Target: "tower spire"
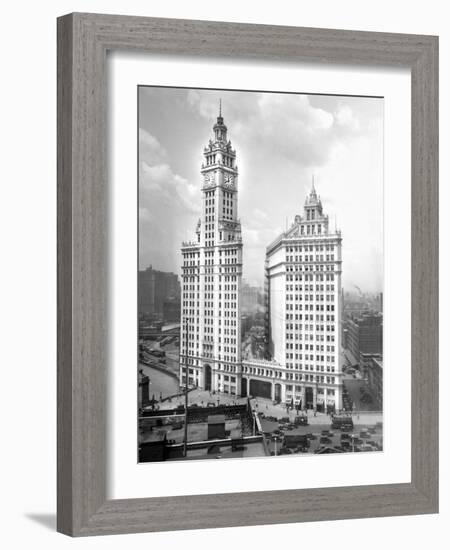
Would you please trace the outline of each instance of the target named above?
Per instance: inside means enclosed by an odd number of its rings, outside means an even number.
[[[216,141],[226,141],[227,137],[227,128],[224,122],[222,115],[222,101],[220,97],[219,100],[219,115],[218,115],[216,123],[213,128],[215,133],[215,137]]]

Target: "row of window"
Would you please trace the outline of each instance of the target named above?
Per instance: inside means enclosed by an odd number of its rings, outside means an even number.
[[[334,273],[314,273],[316,274],[298,272],[294,275],[289,273],[286,276],[286,281],[315,281],[313,280],[320,281],[334,281]]]
[[[302,364],[297,362],[298,363],[287,363],[286,366],[287,369],[299,371],[308,371],[325,372],[325,365]],[[331,373],[335,372],[335,365],[326,365],[326,372]]]
[[[300,393],[302,390],[302,386],[295,385],[297,386],[290,385],[286,385],[286,390],[287,392],[291,392],[296,391],[294,392]],[[336,390],[327,388],[325,389],[326,391],[328,396],[333,396],[335,395],[335,391]],[[323,395],[324,393],[324,388],[318,388],[317,390],[317,394]]]
[[[184,294],[185,293],[191,292],[193,298],[193,294],[200,292],[200,284],[194,285],[196,284],[190,284],[184,283],[182,286]],[[224,291],[237,291],[237,285],[235,284],[224,284]],[[205,284],[204,288],[205,292],[208,291],[214,291],[214,284]],[[220,283],[218,286],[218,292],[222,291],[222,286]]]
[[[185,252],[183,253],[183,257],[187,259],[197,258],[199,255],[199,251],[196,251],[192,252]]]
[[[247,375],[262,376],[269,378],[302,381],[313,381],[331,384],[335,384],[335,376],[327,376],[298,373],[284,372],[267,368],[243,366],[243,373]],[[298,390],[300,392],[300,386]]]
[[[292,330],[290,331],[299,330],[300,330],[300,324],[296,323],[287,322],[285,325],[286,331]],[[334,336],[327,336],[327,341],[335,341],[334,340]],[[315,337],[319,340],[323,341],[323,335],[322,335]],[[313,339],[312,335],[311,334],[309,339]],[[304,335],[307,337],[304,339],[308,339],[308,335]],[[306,330],[308,330],[307,327]]]
[[[222,153],[222,164],[224,165],[232,168],[233,166],[233,160],[235,160],[231,157]]]
[[[212,165],[216,163],[216,154],[214,153],[215,154],[210,154],[206,155],[206,160],[207,166]]]
[[[287,303],[286,306],[286,311],[303,311],[303,309],[302,304],[295,304]],[[317,304],[316,307],[316,311],[325,311],[325,306],[323,305]],[[326,318],[327,321],[334,321],[334,315],[327,315]],[[332,306],[328,305],[327,307],[326,305],[326,311],[334,311],[334,306]],[[324,319],[324,315],[320,315],[321,319],[319,320],[323,321]],[[315,310],[310,308],[310,312]],[[318,317],[317,314],[316,317]],[[305,308],[306,310],[306,305]],[[320,319],[315,319],[318,320]]]
[[[313,251],[318,252],[334,252],[334,245],[330,244],[316,244],[314,245],[306,245],[290,246],[286,247],[286,251],[290,253],[313,252]]]
[[[286,359],[292,359],[310,361],[322,362],[333,363],[335,362],[335,357],[333,356],[316,355],[314,360],[314,355],[312,354],[305,354],[303,358],[303,354],[299,354],[297,353],[295,354],[291,352],[286,352]],[[292,347],[289,349],[293,349]]]
[[[302,285],[286,284],[286,291],[298,291],[302,292],[303,290],[311,292],[314,291],[314,285],[310,284]],[[322,292],[325,290],[328,292],[334,292],[335,288],[334,285],[330,285],[316,284],[315,287],[316,292]]]
[[[335,315],[316,315],[315,322],[328,322],[330,323],[335,321]],[[292,304],[287,304],[286,308],[288,312],[293,310]],[[313,328],[310,328],[312,325],[305,325],[305,330],[313,330]],[[302,314],[298,314],[295,320],[302,320]],[[291,319],[291,314],[286,313],[286,319]],[[309,314],[309,320],[313,321],[313,315]],[[302,326],[298,324],[298,328],[295,330],[302,330]],[[308,320],[308,314],[305,314],[305,320]],[[334,306],[327,306],[327,312],[329,307],[334,309]],[[319,310],[317,305],[316,311]],[[298,309],[296,305],[296,311]],[[301,306],[300,309],[301,311]]]
[[[291,380],[302,381],[304,378],[305,382],[315,382],[320,383],[335,384],[335,377],[327,377],[319,375],[309,375],[307,374],[303,375],[301,374],[297,375],[297,374],[293,375],[292,373],[287,373],[287,374],[291,375],[285,379]]]
[[[325,348],[323,344],[317,345],[316,344],[315,349],[313,344],[295,344],[295,348],[293,343],[288,342],[286,346],[289,349],[301,350],[304,349],[308,351],[309,350],[313,351],[314,349],[317,351],[325,351],[335,353],[335,346],[331,346],[327,345],[325,350]],[[291,340],[293,335],[291,333]]]
[[[306,325],[304,330],[311,330],[324,331],[324,326],[322,325],[315,325],[315,327],[312,325]],[[329,332],[334,332],[335,330],[335,326],[334,321],[330,321],[331,324],[326,326],[326,331]],[[289,321],[293,321],[294,319],[294,314],[287,313],[286,316],[286,320]],[[298,315],[295,315],[296,319],[294,320],[298,320]]]
[[[191,355],[188,356],[184,355],[180,356],[180,371],[185,374],[186,370],[186,364],[189,367],[200,367],[202,361],[197,352],[197,356]],[[229,362],[221,362],[217,364],[216,369],[217,370],[230,373],[237,373],[240,369],[240,364],[232,364],[236,359],[223,360]],[[194,373],[198,377],[200,370],[195,370]],[[192,373],[189,371],[190,375]]]
[[[233,199],[232,195],[226,192],[224,192],[224,199],[222,204],[226,207],[233,207]]]
[[[287,294],[285,299],[289,302],[290,301],[326,301],[330,302],[334,301],[334,294],[329,294],[325,295],[321,294],[316,294],[315,296],[312,294]]]
[[[303,264],[286,264],[286,272],[300,272],[305,271],[303,272],[314,271],[333,271],[335,266],[331,265],[318,264],[312,265],[307,265]]]
[[[287,332],[286,335],[286,339],[289,340],[298,340],[296,341],[302,340],[315,342],[324,341],[323,335],[315,334],[303,331],[295,333]],[[334,341],[334,336],[327,336],[327,342]],[[308,330],[309,326],[305,324],[305,329]]]
[[[289,262],[299,263],[302,262],[314,262],[334,261],[335,257],[334,258],[334,254],[327,255],[319,254],[321,255],[316,255],[315,258],[311,255],[305,255],[304,260],[302,256],[298,256],[288,255],[286,257],[286,261]]]

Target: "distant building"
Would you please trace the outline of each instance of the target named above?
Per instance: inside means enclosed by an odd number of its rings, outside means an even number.
[[[252,325],[252,317],[248,315],[241,315],[241,333],[242,337],[251,329]]]
[[[241,308],[244,313],[252,313],[257,312],[262,304],[263,300],[262,295],[262,290],[258,287],[243,283],[241,291],[242,303]]]
[[[383,394],[383,361],[381,357],[372,356],[370,360],[367,369],[367,382],[372,394],[373,395],[380,410],[382,410]]]
[[[138,375],[139,373],[139,379],[138,390],[139,388],[138,397],[138,401],[139,407],[145,407],[150,403],[149,394],[149,384],[150,382],[149,377],[144,374],[142,369],[140,369]]]
[[[382,354],[383,341],[382,338],[383,327],[382,320],[382,315],[377,313],[365,313],[360,316],[347,320],[346,325],[347,331],[346,346],[358,361],[360,358],[360,354]]]
[[[369,369],[371,368],[373,359],[382,360],[382,355],[379,353],[360,353],[358,360],[360,370],[361,374],[364,379],[368,380],[369,376]]]
[[[378,296],[378,311],[382,313],[383,311],[383,292],[380,292]]]
[[[139,272],[138,285],[139,315],[151,315],[160,317],[164,317],[164,303],[169,299],[180,301],[180,283],[176,274],[169,272],[157,271],[151,265],[146,269]],[[177,319],[179,321],[179,314]]]
[[[346,323],[344,322],[341,324],[343,325],[342,330],[342,347],[347,348],[348,348],[348,330],[346,327]]]
[[[171,296],[164,301],[163,308],[163,317],[165,322],[180,322],[181,308],[181,301],[179,297]]]

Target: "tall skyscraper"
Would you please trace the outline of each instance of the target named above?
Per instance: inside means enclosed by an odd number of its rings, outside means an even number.
[[[274,393],[281,401],[297,403],[301,401],[303,407],[325,410],[329,408],[342,409],[342,376],[340,356],[341,338],[340,326],[342,294],[341,289],[341,234],[339,230],[330,231],[328,216],[323,213],[322,204],[313,185],[312,189],[305,202],[303,215],[297,215],[291,227],[268,246],[266,254],[266,272],[268,291],[269,351],[274,361],[285,367]]]
[[[214,136],[203,150],[204,161],[201,167],[202,181],[202,214],[197,224],[194,241],[182,243],[182,296],[180,352],[180,381],[183,386],[186,382],[186,372],[189,385],[195,385],[201,388],[239,395],[241,390],[241,351],[240,296],[242,272],[242,247],[241,224],[237,217],[238,203],[238,169],[236,163],[236,153],[227,137],[227,129],[220,109],[217,121],[213,128]]]

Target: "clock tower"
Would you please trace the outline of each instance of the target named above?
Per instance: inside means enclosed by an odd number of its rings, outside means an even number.
[[[220,111],[216,123],[213,128],[214,132],[214,140],[210,139],[203,152],[204,160],[201,169],[203,180],[203,196],[204,206],[203,210],[205,223],[204,246],[213,246],[220,243],[241,240],[241,228],[237,216],[237,197],[238,169],[236,163],[236,153],[232,148],[231,142],[227,138],[227,129]],[[213,207],[215,216],[211,217],[211,207]]]
[[[181,336],[180,347],[180,382],[184,386],[187,372],[188,384],[198,386],[204,389],[236,395],[241,393],[241,339],[240,296],[242,272],[242,246],[241,225],[237,215],[238,203],[238,169],[236,163],[236,154],[227,135],[228,128],[224,123],[220,106],[217,120],[213,127],[214,136],[203,150],[204,161],[201,167],[202,183],[202,215],[197,225],[195,242],[183,243]]]

